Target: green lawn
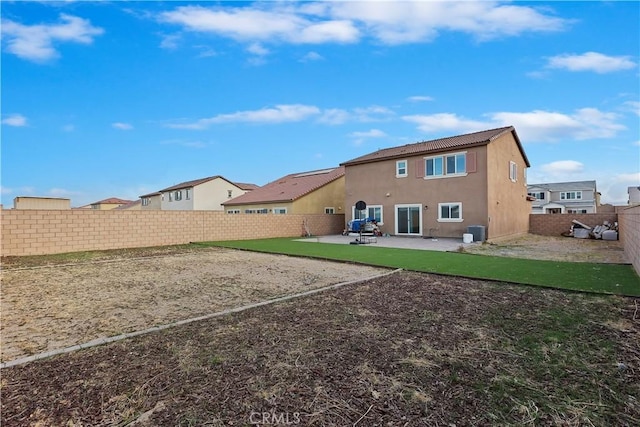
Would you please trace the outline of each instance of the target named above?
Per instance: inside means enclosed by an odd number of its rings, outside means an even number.
[[[634,296],[640,296],[640,278],[630,265],[558,262],[465,254],[459,253],[378,247],[367,245],[352,245],[300,242],[288,238],[214,242],[202,242],[197,245],[223,247],[349,262],[424,272],[501,281],[579,291]]]

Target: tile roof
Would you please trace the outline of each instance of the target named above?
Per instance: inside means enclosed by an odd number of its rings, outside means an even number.
[[[137,199],[139,200],[132,201],[129,203],[114,208],[114,210],[124,210],[129,209],[137,205],[141,204],[141,199]]]
[[[113,197],[115,198],[110,198],[106,199],[96,202],[91,203],[90,205],[105,204],[127,204],[132,202],[131,200],[127,200]]]
[[[511,132],[525,161],[526,165],[530,165],[518,136],[513,126],[499,128],[432,140],[409,144],[401,146],[378,150],[378,151],[355,158],[341,164],[346,166],[380,161],[429,153],[444,152],[452,150],[476,146],[486,145],[507,132]]]
[[[243,183],[236,183],[228,180],[220,175],[213,176],[184,182],[162,189],[158,193],[166,192],[175,190],[187,188],[191,188],[196,186],[210,181],[216,179],[221,179],[230,183],[244,190],[252,190],[259,187],[255,184]],[[156,195],[156,193],[152,193],[146,196]]]
[[[223,203],[223,205],[228,206],[251,204],[285,202],[291,202],[300,198],[316,190],[345,175],[345,167],[341,167],[290,174],[267,184],[254,190]]]

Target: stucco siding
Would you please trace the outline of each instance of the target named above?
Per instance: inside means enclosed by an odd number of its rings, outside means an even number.
[[[324,207],[333,207],[336,213],[343,213],[344,202],[345,198],[345,177],[343,176],[294,201],[292,205],[292,213],[297,214],[324,214]]]
[[[420,206],[422,222],[420,234],[424,236],[453,237],[462,237],[468,225],[482,224],[486,219],[486,164],[485,147],[481,146],[459,151],[469,153],[474,153],[476,158],[476,171],[462,176],[425,179],[417,170],[425,160],[425,155],[408,157],[401,160],[407,160],[407,177],[396,178],[396,163],[398,159],[385,160],[373,163],[350,165],[346,168],[346,182],[345,215],[347,220],[351,219],[352,208],[358,200],[364,200],[368,206],[381,205],[383,208],[383,225],[379,227],[383,233],[396,234],[396,205],[409,205]],[[462,203],[462,221],[456,222],[438,221],[439,203]]]
[[[526,163],[511,133],[507,133],[498,138],[487,145],[487,168],[488,172],[487,191],[487,210],[488,216],[485,220],[487,229],[486,233],[488,239],[528,233],[529,215],[531,211],[531,203],[527,199],[527,188],[525,176]],[[510,175],[510,162],[515,162],[517,167],[516,182],[512,181]]]

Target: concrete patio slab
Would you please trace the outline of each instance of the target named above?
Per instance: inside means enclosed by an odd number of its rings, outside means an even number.
[[[374,246],[436,251],[457,251],[461,247],[467,247],[481,244],[481,242],[464,243],[462,239],[450,238],[438,238],[436,239],[419,237],[379,236],[374,241],[358,246]],[[359,235],[353,233],[347,236],[341,235],[337,235],[321,236],[301,239],[297,239],[297,241],[313,243],[349,244],[359,238]]]

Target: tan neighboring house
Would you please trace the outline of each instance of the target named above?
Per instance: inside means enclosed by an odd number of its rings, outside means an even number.
[[[139,200],[132,201],[129,203],[115,208],[115,210],[141,210],[141,199],[137,199]]]
[[[35,210],[66,210],[71,209],[70,200],[71,199],[63,198],[35,197],[22,196],[14,198],[14,209],[28,210],[26,209]]]
[[[338,167],[320,170],[290,174],[265,185],[251,192],[223,203],[226,212],[232,214],[325,214],[343,213],[345,184],[345,167]]]
[[[111,210],[119,207],[125,205],[132,203],[133,201],[129,200],[112,197],[85,205],[80,207],[80,209],[106,210]]]
[[[183,182],[156,192],[141,196],[141,209],[145,210],[149,209],[172,210],[224,210],[222,203],[235,197],[245,194],[259,187],[254,184],[240,183],[232,182],[218,175],[190,181]]]
[[[442,237],[462,238],[471,225],[475,231],[483,231],[485,239],[528,233],[531,205],[527,195],[526,170],[530,165],[514,126],[510,126],[379,150],[343,163],[346,168],[346,192],[345,201],[347,220],[368,217],[377,220],[381,233],[403,236]],[[367,210],[357,211],[355,206],[358,201],[365,201]]]

